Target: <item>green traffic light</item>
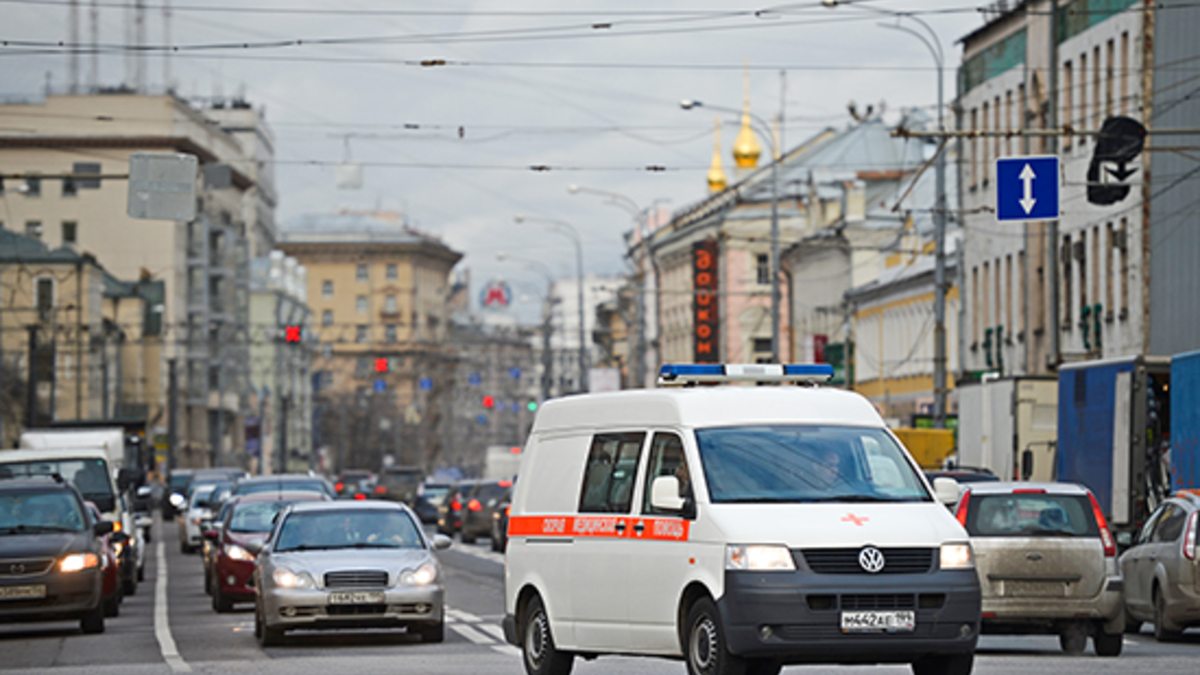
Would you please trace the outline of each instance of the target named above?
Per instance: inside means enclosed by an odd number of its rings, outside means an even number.
[[[531,401],[527,403],[527,409],[532,412],[537,410],[539,404],[535,401]]]

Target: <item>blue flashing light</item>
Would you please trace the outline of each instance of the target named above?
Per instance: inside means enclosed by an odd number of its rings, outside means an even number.
[[[828,364],[785,364],[783,367],[784,375],[791,376],[820,377],[833,377],[834,373],[834,369],[832,365]]]
[[[705,382],[709,383],[730,382],[812,382],[828,380],[834,376],[834,368],[828,364],[759,364],[664,364],[660,371],[660,381],[665,384],[684,384]]]
[[[725,368],[723,364],[664,364],[660,370],[660,376],[670,379],[675,377],[686,376],[696,377],[699,376],[721,376],[725,374]]]

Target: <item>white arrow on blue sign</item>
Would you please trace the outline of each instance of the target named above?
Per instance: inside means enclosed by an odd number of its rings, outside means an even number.
[[[996,211],[998,221],[1052,220],[1059,217],[1059,158],[1055,156],[1031,156],[996,160]]]

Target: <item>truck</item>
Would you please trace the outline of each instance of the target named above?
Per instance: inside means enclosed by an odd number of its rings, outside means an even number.
[[[1178,354],[1172,358],[1170,375],[1171,383],[1169,400],[1171,413],[1169,422],[1170,436],[1170,484],[1172,490],[1200,488],[1200,351]]]
[[[103,450],[107,456],[111,467],[118,470],[124,468],[137,468],[137,457],[127,457],[125,431],[119,428],[62,429],[56,428],[35,428],[22,431],[19,438],[20,449],[75,449],[86,448]]]
[[[485,480],[494,480],[513,479],[518,473],[523,455],[521,446],[494,445],[490,445],[486,447],[485,464],[482,477]]]
[[[1172,453],[1171,440],[1173,401],[1178,389],[1186,389],[1194,398],[1197,380],[1182,380],[1172,385],[1172,358],[1162,356],[1139,355],[1126,357],[1064,364],[1058,372],[1058,435],[1056,451],[1056,480],[1083,484],[1093,492],[1120,546],[1130,545],[1134,534],[1171,491],[1170,466],[1193,466],[1196,448],[1181,447]]]
[[[1058,383],[1054,377],[1021,376],[1017,377],[985,377],[980,382],[959,384],[959,415],[957,466],[987,469],[1002,479],[1046,481],[1054,479],[1054,450],[1057,428]]]

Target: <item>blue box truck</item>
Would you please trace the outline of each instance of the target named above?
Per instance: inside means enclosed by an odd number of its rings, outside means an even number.
[[[1187,488],[1200,488],[1200,350],[1174,356],[1171,361],[1170,415],[1170,482],[1172,490]]]

